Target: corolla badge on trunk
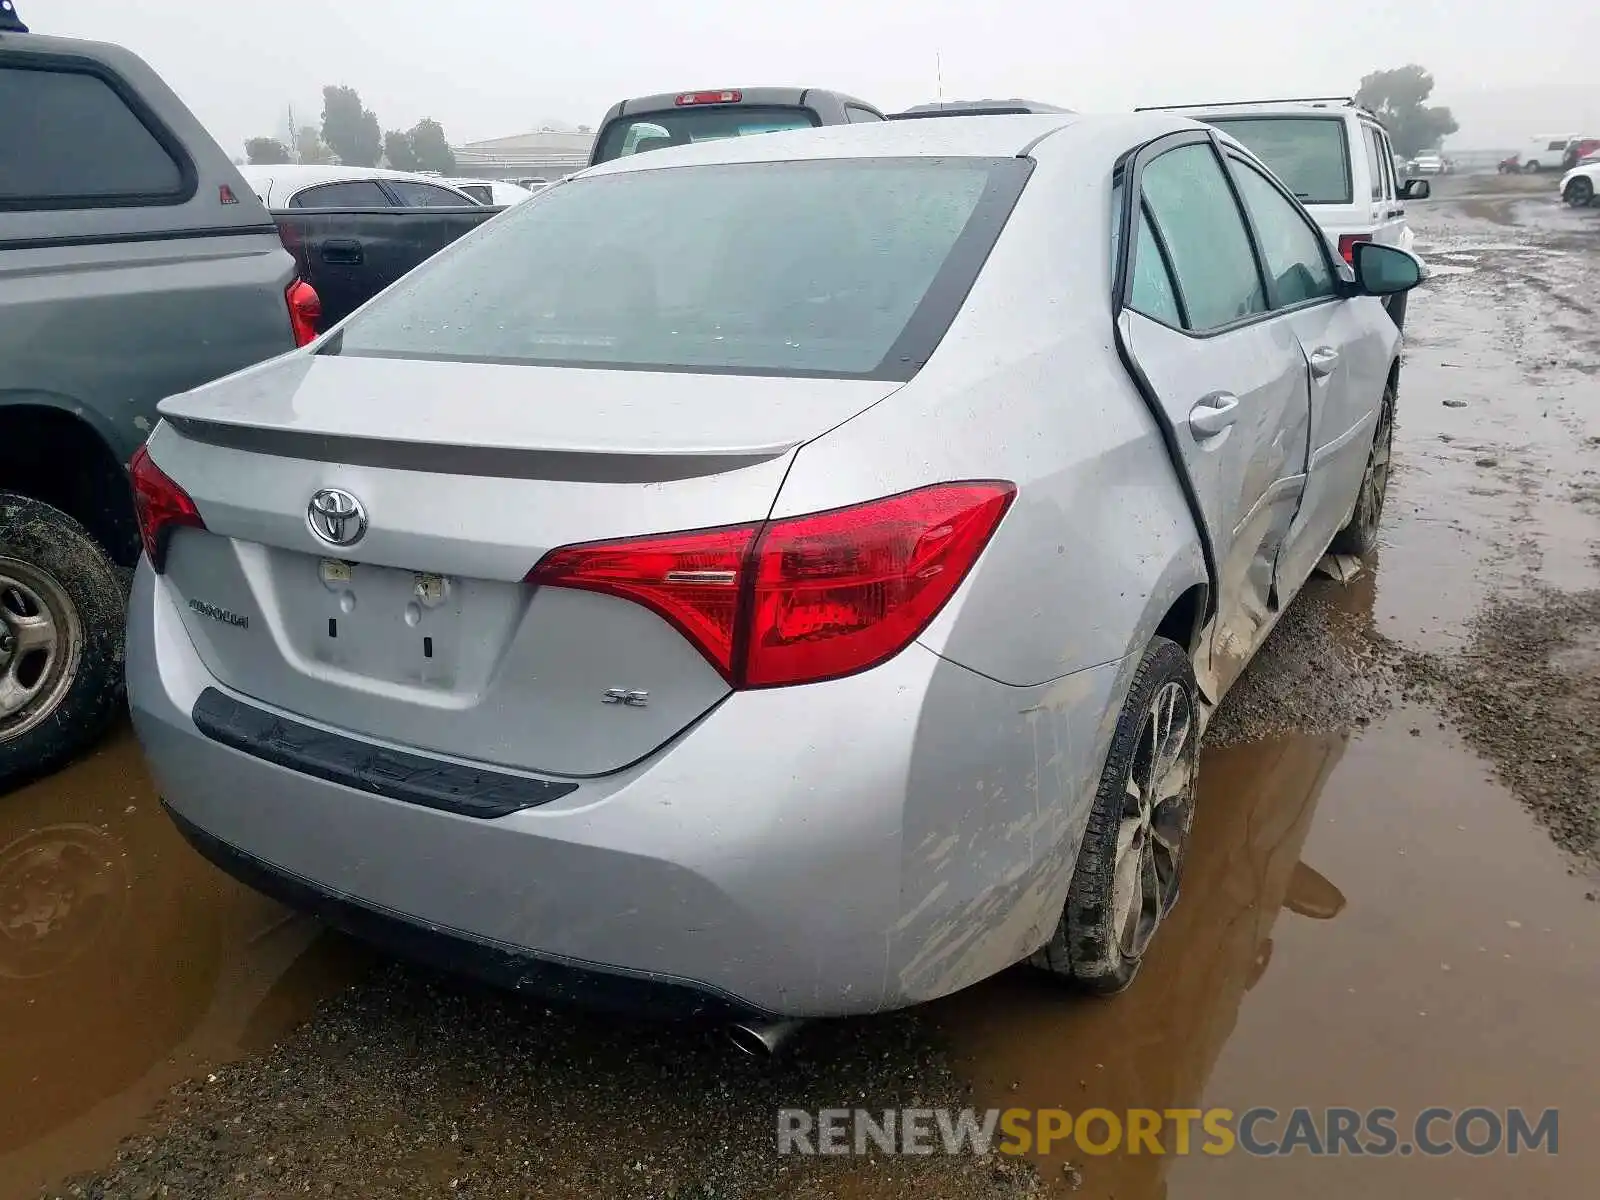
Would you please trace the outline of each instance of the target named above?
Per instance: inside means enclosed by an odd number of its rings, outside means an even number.
[[[321,489],[314,494],[309,503],[307,513],[309,527],[316,536],[327,543],[338,546],[351,546],[362,538],[367,528],[367,514],[360,500],[350,493],[340,489]]]

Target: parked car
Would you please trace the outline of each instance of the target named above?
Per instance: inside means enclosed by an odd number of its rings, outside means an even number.
[[[247,165],[239,169],[262,202],[272,209],[312,208],[471,207],[483,202],[437,176],[385,169],[324,165],[277,164],[273,165]]]
[[[383,944],[529,991],[753,1020],[877,1011],[936,998],[1025,958],[1102,993],[1128,986],[1178,889],[1204,722],[1329,546],[1355,554],[1375,547],[1388,475],[1400,336],[1378,298],[1416,285],[1421,264],[1396,246],[1364,242],[1341,262],[1304,207],[1241,145],[1202,124],[1158,114],[891,122],[726,140],[616,160],[489,221],[300,352],[172,398],[134,469],[145,546],[130,611],[129,696],[137,730],[178,829],[226,871]]]
[[[953,101],[941,101],[914,106],[902,112],[887,114],[888,120],[901,120],[960,115],[1011,115],[1034,114],[1064,114],[1072,111],[1042,102],[1017,99],[1003,100]]]
[[[1584,207],[1594,203],[1600,190],[1600,159],[1593,163],[1573,168],[1561,180],[1558,191],[1562,199],[1568,204],[1574,207]]]
[[[1376,116],[1347,98],[1315,98],[1304,100],[1246,102],[1224,105],[1167,106],[1167,111],[1179,112],[1222,129],[1252,150],[1286,183],[1318,221],[1347,263],[1353,262],[1354,247],[1367,241],[1411,249],[1415,237],[1406,219],[1405,201],[1427,199],[1432,188],[1426,179],[1399,180],[1394,170],[1395,157],[1388,134]],[[1396,325],[1403,328],[1409,296],[1402,291],[1389,299],[1387,307]]]
[[[1600,153],[1600,137],[1580,137],[1574,139],[1568,146],[1562,160],[1562,167],[1564,171],[1583,164],[1584,160]]]
[[[506,207],[530,199],[534,193],[529,189],[518,184],[502,180],[475,179],[446,177],[441,181],[464,193],[477,203],[484,205]]]
[[[10,6],[0,10],[0,364],[0,788],[58,764],[97,736],[121,703],[125,581],[140,547],[125,464],[156,422],[156,401],[308,342],[317,297],[302,284],[263,207],[196,119],[143,61],[116,46],[30,34]]]
[[[865,101],[841,93],[812,88],[757,88],[705,90],[662,94],[622,101],[610,108],[600,123],[591,154],[591,165],[642,152],[709,140],[838,124],[884,121],[884,113]]]
[[[1522,150],[1523,170],[1527,173],[1535,173],[1547,169],[1557,169],[1562,165],[1568,145],[1580,135],[1573,134],[1558,135],[1539,135],[1531,139]]]
[[[1417,156],[1413,163],[1413,170],[1419,175],[1434,175],[1446,173],[1446,160],[1439,154],[1435,152],[1426,152]]]

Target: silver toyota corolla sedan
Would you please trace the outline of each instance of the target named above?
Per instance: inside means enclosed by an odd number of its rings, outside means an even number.
[[[699,144],[596,167],[485,225],[408,276],[309,347],[162,403],[163,419],[132,465],[145,547],[130,610],[128,689],[138,731],[175,822],[201,851],[243,879],[385,945],[524,989],[672,1011],[820,1017],[929,1001],[1026,959],[1101,992],[1127,987],[1178,890],[1204,721],[1329,546],[1360,554],[1373,548],[1387,481],[1400,338],[1377,297],[1416,285],[1421,265],[1402,250],[1366,243],[1349,269],[1280,182],[1227,136],[1167,114],[1097,117],[1054,114],[866,124]]]

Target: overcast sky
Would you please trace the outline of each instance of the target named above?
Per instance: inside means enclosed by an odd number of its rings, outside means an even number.
[[[321,85],[338,82],[356,87],[385,128],[408,127],[424,115],[439,119],[454,142],[520,133],[549,118],[594,124],[609,104],[625,96],[688,88],[784,84],[830,87],[855,93],[887,109],[935,99],[937,53],[946,98],[1023,96],[1086,111],[1123,109],[1135,104],[1349,93],[1369,70],[1419,61],[1438,79],[1435,102],[1460,104],[1486,89],[1570,85],[1560,105],[1534,103],[1525,120],[1600,121],[1600,0],[1522,0],[1514,5],[1458,0],[1115,0],[1102,4],[1047,0],[815,0],[788,6],[729,0],[580,0],[532,4],[510,0],[263,0],[16,0],[34,31],[118,42],[137,51],[160,71],[233,155],[247,136],[276,133],[289,102],[311,123],[319,120]]]

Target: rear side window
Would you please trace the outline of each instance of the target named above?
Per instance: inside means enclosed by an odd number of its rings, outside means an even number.
[[[1209,142],[1182,146],[1159,156],[1144,169],[1142,180],[1145,202],[1168,251],[1191,329],[1205,332],[1268,310],[1268,306],[1250,240],[1233,193]]]
[[[867,109],[853,105],[849,105],[845,108],[847,119],[850,123],[881,122],[885,118]]]
[[[372,179],[324,184],[303,189],[290,200],[289,208],[357,208],[394,207],[388,197]]]
[[[910,379],[954,318],[1027,177],[1028,163],[1015,159],[916,158],[711,165],[605,175],[558,185],[533,204],[518,205],[413,272],[349,322],[324,352],[387,357],[753,374]]]
[[[741,106],[693,107],[625,116],[613,121],[602,131],[594,158],[596,163],[670,146],[817,126],[821,122],[810,110],[789,106]]]
[[[42,69],[0,65],[0,206],[13,209],[180,204],[195,191],[193,168],[170,150],[106,79],[87,70]]]
[[[1370,198],[1374,201],[1384,200],[1386,178],[1382,163],[1383,155],[1375,130],[1369,126],[1363,126],[1363,138],[1368,166],[1370,185]]]
[[[1349,151],[1343,118],[1235,117],[1208,121],[1246,146],[1279,177],[1304,204],[1348,204],[1353,200]]]
[[[488,185],[472,184],[458,185],[458,188],[479,203],[485,205],[493,204],[493,196],[492,187]]]
[[[404,207],[450,207],[459,208],[470,202],[450,189],[422,182],[389,179],[384,182],[398,197]]]
[[[1152,233],[1147,213],[1141,207],[1135,250],[1130,307],[1142,314],[1177,328],[1184,324],[1174,285],[1164,256]]]

